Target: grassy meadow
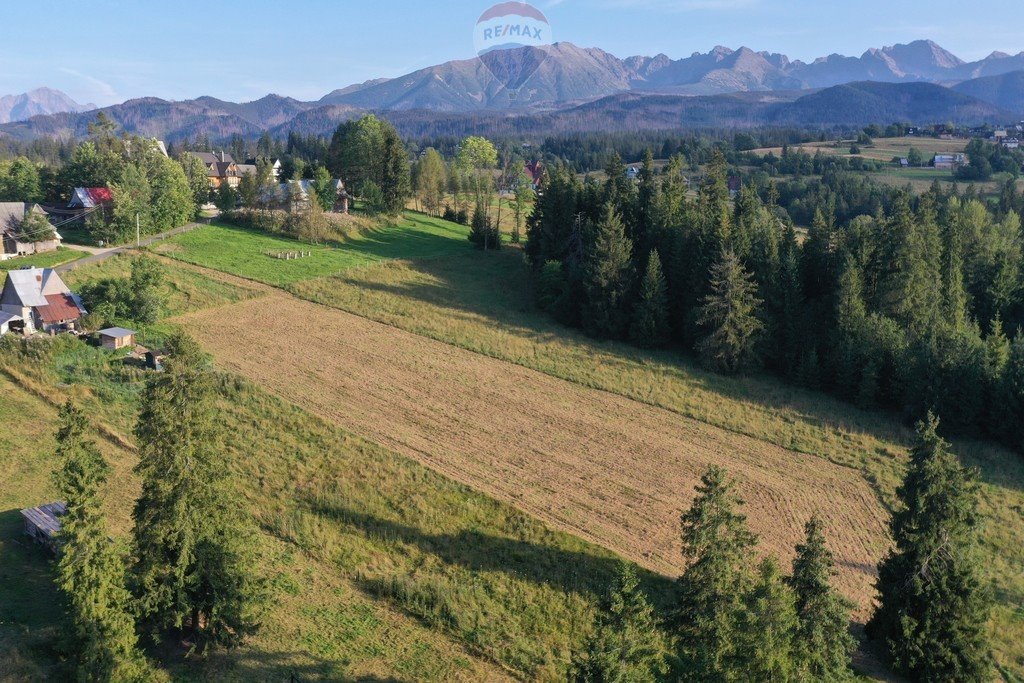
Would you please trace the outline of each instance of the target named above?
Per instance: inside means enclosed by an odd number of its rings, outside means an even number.
[[[170,675],[181,680],[281,680],[294,673],[303,680],[501,680],[505,678],[556,680],[563,675],[569,652],[587,630],[595,601],[613,574],[618,560],[609,552],[548,528],[518,511],[322,421],[237,378],[223,374],[220,389],[225,446],[234,456],[241,502],[255,514],[261,528],[262,564],[274,590],[263,632],[246,648],[199,661],[168,657]],[[0,407],[0,418],[25,425],[4,435],[0,467],[6,483],[0,490],[0,573],[17,579],[0,583],[0,679],[60,677],[63,671],[53,644],[63,617],[51,581],[52,565],[41,551],[22,540],[19,508],[50,500],[55,409],[70,394],[99,423],[104,451],[116,469],[106,496],[116,533],[126,533],[137,482],[130,470],[135,458],[130,436],[146,371],[125,366],[117,355],[68,338],[33,342],[26,352],[8,348],[0,357],[0,391],[14,399]],[[646,573],[648,588],[662,606],[668,604],[671,583]],[[196,283],[196,271],[169,263],[168,276],[176,283]],[[99,269],[106,275],[124,265],[116,261]],[[75,275],[89,276],[89,266]]]
[[[37,267],[53,267],[82,257],[83,253],[67,248],[61,247],[54,251],[46,252],[4,260],[0,260],[0,272],[19,269],[32,266]]]
[[[304,680],[500,680],[504,677],[554,681],[564,674],[568,653],[585,633],[596,602],[618,560],[607,550],[552,529],[519,511],[273,396],[265,388],[225,373],[220,377],[225,444],[235,458],[241,500],[258,518],[264,567],[274,589],[265,629],[250,646],[203,661],[167,660],[170,674],[180,680],[280,680],[294,674]],[[792,388],[766,376],[727,378],[706,372],[677,352],[639,350],[624,344],[595,342],[534,309],[521,250],[477,253],[466,240],[466,228],[410,212],[400,223],[322,246],[226,226],[206,226],[156,246],[171,283],[167,316],[233,306],[279,288],[314,303],[336,308],[424,337],[630,399],[857,471],[884,506],[892,506],[913,431],[886,414],[863,411],[818,393]],[[107,496],[116,532],[126,531],[133,493],[131,429],[145,372],[124,367],[114,355],[62,339],[33,345],[31,362],[9,351],[0,355],[0,419],[25,426],[0,436],[0,577],[0,627],[0,679],[51,677],[61,672],[52,647],[61,616],[46,557],[22,541],[17,509],[49,499],[54,409],[71,393],[100,421],[104,449],[118,473]],[[1009,675],[1024,674],[1024,457],[989,444],[961,440],[954,445],[963,459],[981,470],[985,562],[998,599],[992,629],[998,661]],[[71,283],[127,273],[128,260],[120,258],[69,273]],[[671,603],[671,581],[645,572],[646,587],[661,609]],[[312,251],[308,258],[284,262],[267,253]]]
[[[551,320],[532,306],[528,276],[519,250],[510,248],[498,253],[478,253],[465,246],[429,258],[391,259],[371,264],[355,263],[340,255],[329,257],[342,264],[338,273],[308,278],[282,278],[275,273],[261,273],[257,279],[271,284],[287,280],[283,288],[301,298],[361,315],[424,336],[590,387],[615,393],[695,419],[858,470],[884,504],[891,505],[904,468],[913,430],[886,414],[863,411],[819,393],[805,391],[779,383],[771,377],[727,378],[702,370],[686,357],[673,352],[644,352],[624,344],[596,342]],[[961,441],[955,445],[965,461],[980,468],[984,484],[982,504],[989,521],[984,538],[990,575],[1000,600],[993,619],[993,633],[1001,662],[1015,672],[1024,672],[1024,572],[1024,526],[1019,515],[1024,506],[1024,462],[1018,455],[988,443]],[[247,276],[248,268],[225,271]],[[206,255],[211,262],[220,258],[216,252]],[[347,245],[324,248],[345,250]]]
[[[226,225],[213,225],[177,236],[161,243],[154,248],[156,253],[191,263],[277,286],[315,277],[327,275],[389,259],[422,259],[464,251],[467,247],[467,233],[465,228],[428,216],[410,213],[396,224],[354,233],[343,242],[320,245],[305,244],[293,239]],[[279,254],[300,252],[308,252],[309,256],[288,260],[277,258]]]

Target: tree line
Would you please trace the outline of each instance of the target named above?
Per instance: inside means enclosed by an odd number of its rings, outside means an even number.
[[[836,562],[826,543],[824,525],[816,516],[806,523],[804,541],[798,545],[789,575],[783,575],[775,559],[756,560],[757,537],[750,532],[734,484],[720,467],[705,472],[693,504],[680,520],[686,569],[677,582],[676,605],[660,619],[643,593],[635,570],[625,563],[599,610],[591,633],[573,656],[568,679],[575,683],[682,681],[706,682],[753,681],[852,681],[851,656],[857,644],[849,632],[851,604],[832,588]],[[866,627],[868,637],[878,643],[895,672],[915,681],[985,682],[992,679],[993,666],[986,626],[993,596],[980,577],[977,532],[979,517],[976,473],[961,466],[937,432],[937,420],[930,416],[919,427],[907,474],[897,494],[899,504],[889,523],[895,545],[879,563],[878,604]]]
[[[97,447],[87,416],[70,401],[60,411],[57,439],[55,483],[67,507],[58,536],[60,556],[56,580],[67,606],[68,626],[60,648],[73,666],[80,681],[149,681],[157,674],[145,648],[166,641],[200,654],[214,647],[234,647],[258,629],[265,584],[253,569],[256,565],[253,522],[238,503],[231,462],[215,419],[217,386],[195,341],[177,334],[168,341],[169,356],[163,372],[153,375],[144,389],[135,435],[140,457],[135,469],[143,487],[132,513],[133,527],[129,540],[111,539],[102,499],[111,470]]]
[[[533,268],[538,304],[563,321],[599,338],[628,339],[641,346],[673,345],[696,354],[708,368],[728,374],[768,369],[802,386],[826,390],[865,407],[890,407],[914,421],[934,410],[951,431],[991,435],[1018,449],[1024,447],[1024,261],[1019,213],[983,202],[974,195],[943,191],[937,184],[919,197],[898,189],[872,213],[839,220],[826,192],[806,234],[799,233],[770,185],[767,201],[750,185],[730,194],[726,161],[717,154],[694,200],[688,196],[681,158],[674,158],[663,175],[655,175],[650,154],[636,182],[627,179],[617,159],[608,168],[608,179],[602,184],[559,167],[550,174],[529,221],[526,251]],[[1007,201],[1017,207],[1019,194]]]

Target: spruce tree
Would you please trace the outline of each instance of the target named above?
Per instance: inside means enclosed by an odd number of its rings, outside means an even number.
[[[710,292],[704,301],[697,320],[705,335],[696,347],[702,360],[707,367],[723,373],[733,374],[755,367],[758,361],[757,342],[764,325],[758,318],[757,314],[762,302],[756,295],[756,286],[734,253],[726,251],[712,270]]]
[[[645,347],[659,347],[667,343],[669,334],[669,318],[667,288],[661,265],[661,261],[657,251],[651,250],[645,273],[640,285],[637,302],[634,308],[632,324],[630,330],[630,338],[633,343]]]
[[[737,669],[743,674],[731,678],[735,680],[790,682],[796,678],[797,660],[794,654],[794,636],[797,632],[798,622],[793,593],[784,582],[776,562],[769,558],[760,564],[753,587],[744,599],[744,608],[740,617],[737,638]]]
[[[919,427],[908,473],[897,493],[902,507],[894,514],[890,526],[895,548],[879,563],[879,605],[868,625],[868,636],[881,642],[889,654],[895,671],[912,679],[930,681],[989,681],[992,673],[987,627],[991,603],[989,591],[981,580],[978,552],[978,484],[974,473],[961,466],[937,432],[938,420],[932,414]]]
[[[180,334],[168,341],[169,358],[162,373],[152,377],[145,390],[136,434],[141,456],[135,470],[142,480],[142,493],[134,509],[135,579],[142,615],[156,635],[171,628],[186,632],[200,651],[212,643],[234,645],[257,628],[254,611],[259,585],[253,576],[252,537],[229,480],[230,465],[215,427],[214,387],[197,343]]]
[[[147,670],[146,662],[138,649],[130,594],[125,585],[126,565],[123,551],[109,538],[106,520],[101,508],[100,491],[109,474],[109,467],[89,435],[86,417],[69,402],[61,409],[56,454],[61,468],[54,474],[57,487],[66,503],[67,512],[61,519],[60,543],[62,552],[58,568],[57,583],[65,597],[69,612],[71,637],[68,649],[73,655],[79,681],[127,681],[142,680]]]
[[[585,297],[582,313],[583,324],[588,333],[598,337],[611,338],[621,338],[625,334],[629,318],[627,306],[630,284],[632,243],[625,235],[623,223],[611,204],[607,204],[601,220],[593,230],[586,253],[583,271],[583,285]]]
[[[795,642],[795,654],[801,674],[809,680],[828,681],[841,681],[851,679],[850,656],[856,645],[849,631],[850,611],[852,605],[832,589],[831,582],[836,573],[833,555],[826,547],[822,524],[819,518],[814,517],[807,524],[805,542],[797,546],[792,575],[785,580],[795,594],[795,604],[798,621]]]
[[[667,645],[651,606],[640,588],[636,570],[630,565],[623,563],[619,574],[598,613],[594,632],[589,638],[584,649],[574,654],[570,679],[578,683],[652,683],[667,672],[666,656]]]
[[[677,617],[678,654],[685,679],[698,681],[729,680],[742,665],[738,644],[740,621],[744,607],[743,600],[753,582],[748,562],[757,538],[748,529],[745,517],[736,510],[742,503],[733,490],[733,486],[721,468],[712,467],[705,473],[692,506],[681,518],[684,557],[690,564],[679,580],[679,603]]]

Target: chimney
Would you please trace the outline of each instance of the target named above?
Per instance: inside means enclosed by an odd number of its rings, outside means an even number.
[[[221,161],[222,163],[226,161],[225,153],[223,151],[220,153]]]

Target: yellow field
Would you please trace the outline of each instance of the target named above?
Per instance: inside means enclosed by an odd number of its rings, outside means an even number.
[[[753,529],[761,536],[763,549],[788,562],[811,514],[824,516],[841,569],[838,586],[859,605],[858,616],[867,616],[875,564],[885,549],[885,510],[858,472],[609,393],[597,391],[345,313],[280,294],[180,318],[222,367],[247,377],[284,398],[363,437],[418,460],[436,470],[657,571],[674,577],[683,569],[678,530],[678,516],[688,506],[701,473],[712,464],[724,465],[740,482]]]
[[[874,138],[873,145],[861,146],[861,154],[855,156],[867,159],[889,162],[895,157],[906,157],[912,147],[922,152],[927,161],[936,154],[956,154],[965,152],[969,140],[963,139],[944,140],[927,137],[902,137],[898,138]],[[840,156],[852,156],[848,153],[856,140],[816,142],[790,146],[790,151],[800,151],[813,155],[820,151],[825,154]],[[765,155],[772,153],[779,157],[782,152],[782,147],[753,149],[754,154]]]

